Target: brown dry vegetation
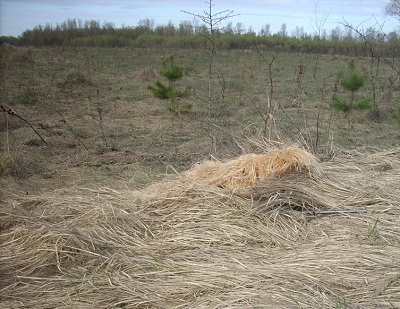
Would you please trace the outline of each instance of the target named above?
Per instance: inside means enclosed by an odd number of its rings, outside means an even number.
[[[399,259],[400,253],[398,191],[400,175],[399,151],[387,151],[369,155],[354,153],[341,156],[320,166],[325,175],[313,180],[308,173],[288,175],[255,184],[250,194],[239,194],[217,187],[188,181],[179,177],[169,177],[140,191],[127,190],[70,188],[37,195],[14,198],[3,206],[1,221],[1,290],[3,308],[57,308],[84,307],[108,308],[112,307],[147,308],[317,308],[397,308],[400,304]],[[309,216],[306,211],[323,209],[368,209],[368,214],[342,214]]]
[[[352,130],[348,126],[349,120],[331,110],[326,102],[333,91],[335,69],[346,66],[346,58],[325,56],[318,71],[320,84],[316,85],[311,76],[312,55],[277,55],[274,74],[276,108],[265,136],[261,136],[263,124],[259,112],[265,110],[266,67],[255,52],[224,52],[216,62],[215,95],[216,99],[215,122],[220,164],[232,170],[239,155],[252,153],[261,154],[297,143],[309,160],[279,177],[254,178],[250,188],[241,190],[218,187],[218,183],[200,181],[186,176],[200,167],[192,165],[209,157],[210,141],[207,135],[206,70],[207,59],[202,51],[182,51],[115,49],[59,49],[34,50],[20,49],[2,51],[2,102],[31,124],[48,144],[43,143],[27,123],[6,113],[1,124],[0,187],[0,308],[365,308],[395,308],[400,306],[400,240],[399,236],[400,132],[389,117],[377,122],[369,120],[366,112],[352,115]],[[194,109],[174,119],[165,111],[165,105],[152,97],[146,86],[158,78],[159,60],[172,53],[185,66],[186,74],[180,86],[192,86],[194,90],[189,100]],[[390,99],[378,101],[384,115],[395,109],[400,87],[385,89],[386,71],[382,72],[380,89],[382,96],[390,90]],[[338,214],[312,216],[307,212],[330,209],[368,210],[367,213]],[[298,63],[306,65],[302,89],[292,81]],[[317,112],[321,115],[319,147],[315,149]]]

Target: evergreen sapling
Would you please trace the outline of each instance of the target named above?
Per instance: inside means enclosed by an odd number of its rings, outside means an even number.
[[[179,115],[180,113],[187,112],[191,107],[190,103],[180,107],[178,98],[187,97],[189,94],[190,90],[187,86],[185,90],[177,90],[176,83],[177,81],[183,78],[183,68],[175,64],[174,58],[175,57],[171,56],[161,62],[162,68],[160,74],[168,80],[168,85],[166,85],[160,81],[156,81],[154,85],[149,85],[148,89],[152,91],[153,95],[157,98],[164,100],[168,100],[167,111],[174,115]]]
[[[360,111],[368,109],[372,106],[372,102],[371,98],[361,98],[356,101],[356,94],[366,83],[368,79],[368,76],[357,70],[356,65],[354,60],[350,60],[347,70],[343,71],[339,73],[340,85],[346,91],[350,92],[350,98],[344,99],[340,98],[337,94],[334,94],[332,106],[337,110],[345,112],[347,117],[352,111],[356,110]]]

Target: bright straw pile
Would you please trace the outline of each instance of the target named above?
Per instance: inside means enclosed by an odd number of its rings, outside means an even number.
[[[187,180],[186,176],[167,179],[138,192],[113,190],[109,188],[94,190],[73,188],[44,194],[39,196],[22,196],[1,204],[0,212],[0,308],[400,308],[400,302],[400,149],[369,154],[355,153],[337,156],[333,161],[320,163],[313,160],[311,165],[291,165],[272,177],[261,176],[260,172],[250,180],[228,181],[221,183]],[[304,211],[310,209],[368,209],[368,214],[340,214],[310,217]],[[252,185],[251,190],[237,188],[244,183]],[[314,170],[323,171],[318,177],[314,177]]]
[[[186,179],[205,183],[223,188],[227,188],[236,191],[245,189],[253,186],[258,182],[268,179],[277,178],[290,173],[300,173],[307,172],[310,176],[319,177],[321,173],[315,157],[309,153],[299,148],[292,147],[279,150],[273,150],[267,153],[261,154],[246,154],[236,159],[225,162],[217,161],[208,161],[194,167],[185,174]]]

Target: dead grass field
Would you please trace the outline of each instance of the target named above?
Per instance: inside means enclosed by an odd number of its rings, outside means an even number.
[[[393,308],[400,306],[400,279],[399,268],[400,244],[398,219],[400,215],[398,191],[400,184],[400,150],[370,154],[354,153],[338,156],[335,160],[321,164],[323,175],[314,180],[308,173],[295,173],[255,184],[250,192],[240,194],[214,186],[189,181],[183,176],[171,176],[140,191],[129,190],[73,188],[58,190],[39,195],[19,196],[3,204],[1,214],[1,280],[2,307],[7,308],[68,308],[75,307],[106,308],[114,307],[145,308]],[[353,214],[309,215],[308,210],[319,211],[329,209],[367,209],[368,213]]]
[[[313,56],[279,54],[274,65],[275,97],[276,107],[267,136],[262,136],[263,123],[259,113],[266,109],[265,86],[268,82],[265,64],[254,51],[222,53],[216,64],[215,77],[217,157],[226,167],[242,154],[259,154],[296,144],[314,159],[302,168],[287,169],[288,173],[268,178],[255,177],[245,190],[187,177],[198,166],[193,164],[209,159],[210,141],[208,136],[206,89],[206,57],[203,51],[107,49],[60,49],[1,50],[2,71],[1,102],[31,124],[45,140],[45,145],[25,121],[5,113],[1,126],[0,225],[0,308],[400,308],[400,197],[400,131],[390,116],[375,123],[363,113],[353,115],[351,130],[342,114],[331,110],[327,102],[334,83],[333,72],[346,64],[346,58],[323,55],[318,73],[321,84],[312,79]],[[172,53],[184,65],[186,72],[181,84],[192,86],[194,94],[188,99],[194,108],[179,119],[170,117],[165,109],[165,104],[153,98],[147,88],[158,77],[159,60]],[[379,90],[381,109],[387,115],[396,108],[400,88],[393,87],[390,100],[385,97],[387,71],[383,71]],[[292,78],[299,63],[306,65],[302,92]],[[309,212],[332,210],[367,210],[367,213],[344,213],[312,216]],[[319,147],[314,149],[318,111],[320,116]]]

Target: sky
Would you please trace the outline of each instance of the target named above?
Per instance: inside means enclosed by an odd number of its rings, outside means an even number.
[[[182,11],[202,15],[209,9],[206,0],[81,0],[0,0],[0,36],[18,36],[28,29],[32,29],[38,25],[44,26],[48,23],[54,26],[68,19],[94,20],[99,21],[101,26],[104,22],[111,22],[118,28],[124,26],[137,26],[139,21],[147,18],[153,19],[156,25],[165,25],[171,20],[176,27],[182,21],[193,21],[193,16]],[[329,31],[339,26],[343,29],[343,24],[348,23],[360,29],[366,29],[372,26],[382,26],[385,32],[400,31],[400,22],[392,17],[385,16],[383,10],[389,0],[278,0],[212,0],[213,6],[213,14],[228,10],[237,15],[225,21],[218,26],[222,27],[231,22],[234,28],[237,23],[242,23],[243,27],[247,30],[251,27],[257,34],[264,25],[269,24],[271,33],[277,33],[281,28],[282,24],[286,24],[289,36],[296,27],[303,27],[306,33],[311,34],[321,28]]]

